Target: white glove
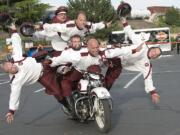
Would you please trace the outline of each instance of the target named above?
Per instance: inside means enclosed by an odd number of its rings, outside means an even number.
[[[65,74],[71,70],[71,67],[67,66],[61,66],[57,68],[57,73],[64,74]]]

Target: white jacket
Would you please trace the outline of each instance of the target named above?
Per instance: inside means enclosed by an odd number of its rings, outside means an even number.
[[[36,83],[39,78],[42,70],[42,66],[39,62],[38,64],[35,59],[30,57],[27,57],[23,62],[22,60],[22,65],[20,64],[21,65],[16,64],[18,67],[18,72],[14,75],[14,79],[12,80],[11,87],[11,91],[9,103],[9,109],[14,111],[18,109],[20,100],[20,96],[22,88],[22,86],[31,84]]]
[[[85,28],[83,29],[79,29],[76,25],[75,21],[73,20],[71,21],[69,21],[64,24],[56,23],[51,24],[47,24],[47,23],[43,25],[43,27],[45,31],[50,33],[50,35],[54,33],[52,32],[59,32],[61,33],[61,37],[65,42],[69,41],[70,37],[76,34],[80,35],[82,37],[86,36],[87,34],[94,33],[99,29],[101,29],[105,28],[105,24],[102,22],[97,23],[93,23],[87,22],[87,24]]]
[[[133,46],[137,46],[144,43],[143,48],[141,51],[131,55],[127,56],[125,56],[121,57],[122,63],[123,68],[127,70],[134,71],[138,71],[142,73],[144,77],[145,91],[148,93],[156,89],[153,84],[152,75],[152,66],[149,59],[147,55],[148,52],[148,48],[144,41],[142,41],[141,36],[140,34],[135,34],[134,32],[129,25],[124,28],[125,35],[126,33],[132,41],[133,43],[132,47]]]
[[[60,56],[56,57],[54,57],[50,60],[52,60],[51,66],[54,67],[63,64],[67,64],[65,63],[71,62],[76,69],[80,71],[82,70],[86,70],[90,65],[101,65],[103,64],[103,60],[107,58],[111,58],[125,55],[129,55],[132,54],[132,49],[129,47],[121,47],[123,48],[118,48],[103,50],[105,51],[100,51],[98,56],[95,57],[90,54],[87,49],[88,48],[83,48],[79,51],[75,51],[71,48],[68,49],[63,51]]]
[[[76,25],[74,20],[72,20],[62,24],[60,23],[47,24],[47,23],[43,25],[44,30],[35,32],[34,35],[35,38],[40,39],[44,39],[51,40],[51,42],[53,49],[57,51],[61,51],[68,47],[68,42],[71,36],[75,35],[76,34],[80,35],[81,37],[85,37],[87,34],[94,33],[99,29],[101,29],[105,28],[105,24],[103,22],[95,23],[87,22],[86,28],[82,29],[78,29],[78,27]]]
[[[62,39],[60,35],[56,32],[48,32],[44,30],[40,31],[36,31],[33,35],[33,37],[37,39],[37,40],[44,39],[48,41],[51,41],[52,48],[57,51],[63,51],[64,49],[68,47],[68,43]]]

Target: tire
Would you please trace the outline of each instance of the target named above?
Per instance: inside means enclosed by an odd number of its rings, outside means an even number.
[[[106,133],[110,130],[111,126],[111,108],[109,102],[109,100],[107,99],[101,99],[99,100],[98,101],[98,108],[95,114],[95,118],[96,124],[99,129],[102,133]]]

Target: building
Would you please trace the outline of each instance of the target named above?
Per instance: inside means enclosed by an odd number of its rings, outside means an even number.
[[[147,9],[151,12],[151,16],[153,14],[163,14],[167,13],[168,10],[172,8],[172,7],[156,6],[150,6],[152,7],[147,7]]]
[[[147,8],[151,13],[151,15],[148,21],[149,22],[156,22],[159,16],[164,16],[167,12],[167,11],[171,9],[172,7],[158,6],[150,6],[152,7],[147,7]]]

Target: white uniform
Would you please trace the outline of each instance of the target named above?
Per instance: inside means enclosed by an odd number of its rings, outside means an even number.
[[[51,41],[52,48],[57,51],[63,51],[67,46],[68,48],[67,42],[62,40],[62,39],[58,33],[56,32],[49,32],[51,33],[44,31],[46,30],[41,30],[43,31],[37,31],[33,34],[34,38],[38,39],[36,40],[43,39],[44,39],[48,41]]]
[[[137,46],[141,44],[144,44],[142,49],[141,51],[131,55],[127,56],[125,56],[121,57],[122,65],[124,69],[132,71],[138,71],[142,73],[144,77],[145,89],[145,90],[148,94],[149,92],[155,90],[155,87],[153,86],[152,75],[152,67],[149,59],[147,55],[148,51],[148,48],[144,41],[143,42],[142,38],[140,34],[135,34],[133,30],[132,30],[130,26],[126,26],[124,29],[125,33],[126,34],[128,35],[131,40],[132,40],[133,44],[132,46]]]
[[[108,49],[104,51],[98,53],[100,54],[96,57],[92,56],[88,51],[87,48],[83,48],[79,51],[75,51],[71,48],[68,49],[62,52],[60,56],[56,57],[54,57],[50,60],[52,60],[51,66],[54,67],[63,64],[67,64],[65,63],[71,62],[75,68],[79,71],[86,71],[89,66],[92,65],[101,65],[103,64],[103,60],[107,58],[111,58],[121,56],[128,55],[132,54],[132,49],[129,47],[121,47],[123,48]]]
[[[40,32],[37,32],[33,35],[35,35],[35,37],[39,38],[44,36],[48,37],[51,41],[52,46],[54,50],[61,51],[68,47],[68,42],[71,36],[75,35],[76,34],[80,35],[82,37],[86,36],[88,34],[97,32],[96,31],[96,30],[105,28],[105,24],[103,22],[97,23],[92,23],[88,22],[86,26],[86,28],[82,29],[78,29],[78,27],[76,25],[74,20],[61,24],[59,23],[48,24],[44,24],[43,26],[44,30]]]
[[[12,46],[12,50],[13,48],[12,53],[12,57],[14,61],[18,61],[22,60],[23,56],[22,42],[21,39],[20,35],[18,33],[14,33],[10,36],[12,37],[8,39],[6,39],[6,44],[11,44]]]
[[[14,75],[14,79],[12,80],[11,87],[11,91],[9,103],[9,109],[14,111],[18,109],[19,105],[20,97],[22,86],[24,86],[26,84],[28,85],[37,82],[41,74],[42,69],[42,65],[39,63],[37,63],[35,59],[30,57],[27,57],[23,62],[22,60],[22,64],[18,65],[17,63],[18,68],[18,72]]]

